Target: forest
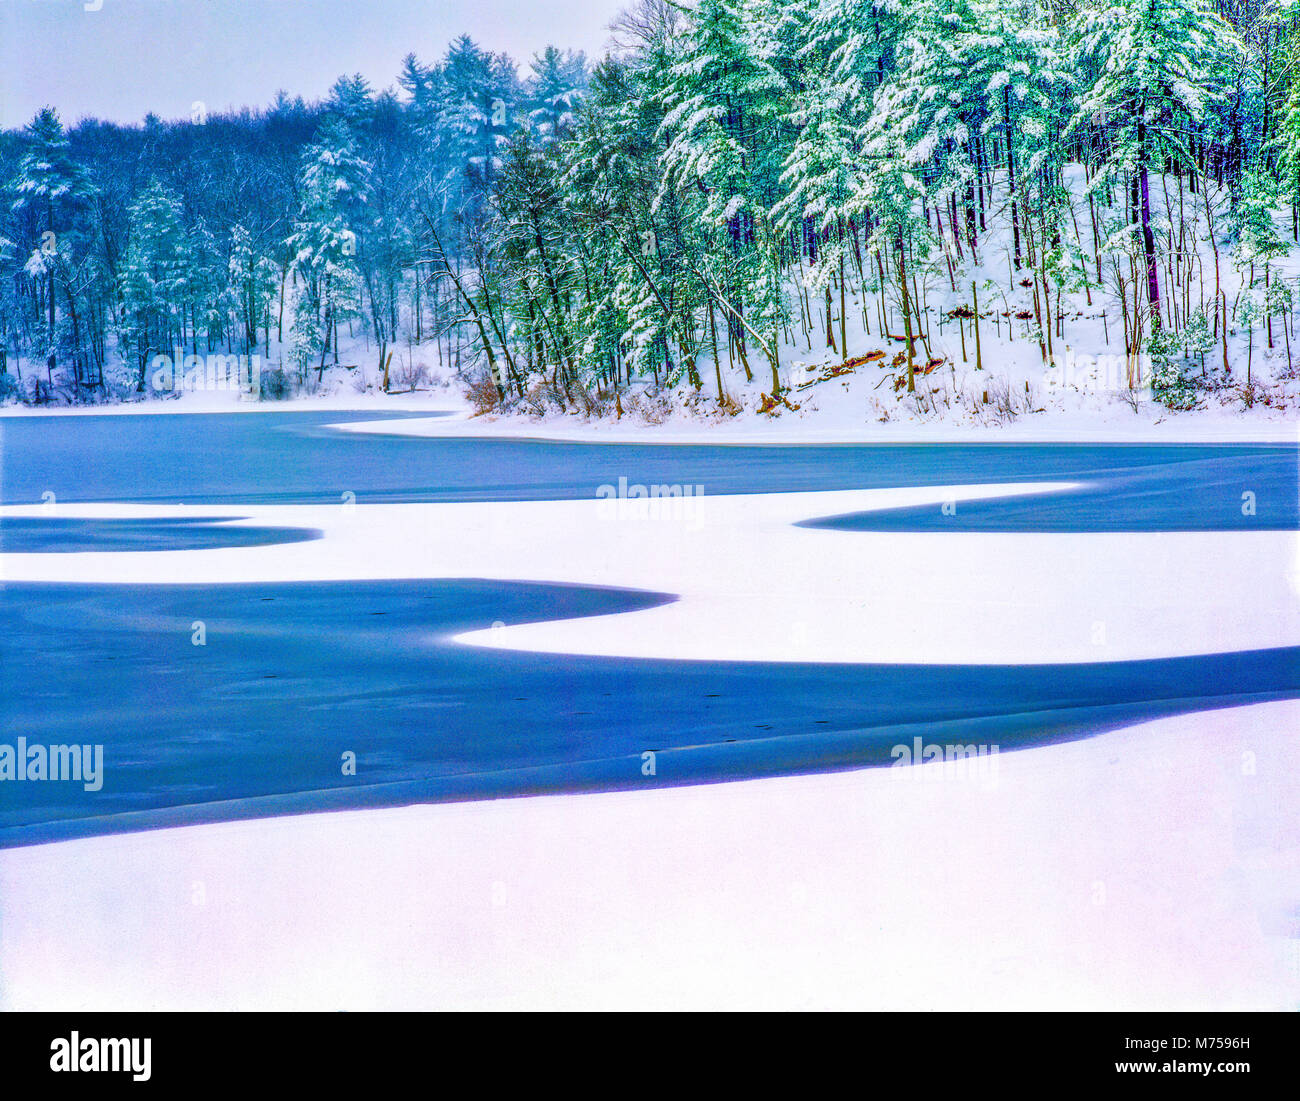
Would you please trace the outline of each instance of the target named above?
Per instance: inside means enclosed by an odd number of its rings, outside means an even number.
[[[479,406],[621,414],[631,389],[733,409],[738,388],[761,388],[766,408],[788,402],[797,381],[792,356],[819,356],[831,374],[886,342],[900,397],[912,394],[945,353],[982,368],[1014,339],[1046,364],[1101,337],[1126,363],[1126,383],[1179,410],[1226,386],[1253,401],[1261,349],[1277,349],[1290,373],[1295,272],[1287,260],[1300,234],[1300,8],[1287,0],[641,0],[612,23],[610,51],[598,61],[552,46],[521,65],[462,36],[436,61],[407,56],[390,89],[345,74],[320,103],[282,93],[268,106],[127,125],[87,119],[70,124],[51,106],[0,139],[0,400],[29,403],[125,401],[149,396],[157,356],[260,355],[263,398],[313,392],[339,366],[384,392],[418,387],[421,363],[455,371]]]

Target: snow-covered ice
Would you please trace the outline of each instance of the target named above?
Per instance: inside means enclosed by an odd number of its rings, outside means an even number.
[[[652,791],[521,799],[233,822],[0,851],[0,1005],[7,1009],[753,1008],[996,1009],[1283,1009],[1300,1004],[1300,705],[1291,700],[1160,720],[1087,740],[1000,755],[996,782],[905,778],[893,768]]]
[[[0,1004],[7,1008],[752,1007],[1294,1008],[1300,994],[1300,706],[1291,700],[1163,719],[1073,743],[1002,753],[993,785],[892,768],[674,789],[348,812],[187,827],[0,851]],[[620,515],[601,500],[507,503],[205,506],[202,514],[245,517],[237,524],[320,528],[324,538],[307,543],[180,551],[3,555],[4,580],[178,584],[366,578],[479,577],[597,584],[678,593],[677,603],[630,614],[501,628],[463,636],[464,643],[535,650],[716,660],[1035,663],[1105,661],[1300,644],[1300,532],[1027,534],[829,532],[791,526],[797,521],[852,511],[1062,491],[1073,483],[1029,483],[703,497],[664,519]],[[182,517],[194,507],[59,503],[61,517]],[[5,506],[4,516],[39,515],[40,506]]]
[[[176,551],[4,555],[3,570],[7,581],[178,583],[470,577],[594,584],[680,594],[680,600],[662,607],[607,617],[502,627],[464,637],[475,645],[643,657],[784,661],[1036,663],[1122,660],[1300,644],[1300,533],[1283,531],[1039,534],[826,532],[792,526],[798,521],[866,509],[965,501],[990,496],[1052,492],[1069,482],[996,485],[702,497],[657,519],[617,513],[618,501],[585,501],[203,508],[202,514],[240,516],[235,525],[316,528],[325,534],[319,541],[251,547]],[[68,517],[179,517],[195,511],[187,506],[67,504],[59,512]],[[2,515],[39,515],[41,506],[8,506]]]

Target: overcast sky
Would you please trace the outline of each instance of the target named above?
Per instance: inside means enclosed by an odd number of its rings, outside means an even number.
[[[403,56],[412,51],[425,62],[442,57],[451,38],[466,32],[485,48],[510,53],[523,68],[533,53],[548,44],[600,54],[609,38],[608,24],[628,0],[0,0],[0,127],[24,125],[42,105],[53,104],[68,125],[88,115],[120,122],[139,122],[150,110],[165,118],[189,117],[196,100],[213,113],[230,106],[266,105],[280,88],[309,100],[321,97],[340,74],[360,72],[379,88],[394,84]]]

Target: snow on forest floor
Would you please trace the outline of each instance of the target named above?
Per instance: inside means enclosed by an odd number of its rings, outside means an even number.
[[[666,391],[640,383],[617,404],[605,396],[592,411],[588,401],[535,381],[524,396],[482,418],[508,432],[587,422],[596,432],[721,430],[728,435],[863,439],[987,434],[1012,438],[1241,438],[1288,433],[1300,418],[1300,345],[1292,315],[1275,306],[1269,318],[1261,306],[1267,288],[1300,291],[1300,243],[1292,242],[1290,209],[1272,212],[1279,251],[1267,268],[1241,251],[1224,230],[1231,223],[1227,194],[1211,184],[1216,236],[1211,243],[1205,193],[1188,198],[1178,177],[1157,177],[1153,184],[1153,228],[1159,242],[1187,268],[1162,272],[1162,325],[1183,337],[1176,354],[1196,390],[1196,409],[1175,412],[1153,399],[1150,318],[1138,356],[1126,357],[1130,319],[1138,310],[1129,276],[1119,279],[1128,258],[1091,247],[1123,225],[1122,210],[1091,202],[1083,166],[1072,164],[1062,178],[1074,210],[1077,288],[1060,287],[1039,332],[1040,299],[1029,267],[1014,267],[1009,226],[990,224],[975,253],[934,255],[919,276],[920,335],[915,346],[915,392],[907,392],[903,329],[898,302],[848,273],[845,296],[815,284],[802,266],[783,288],[790,317],[780,337],[778,375],[786,400],[772,408],[772,367],[752,341],[745,362],[720,339],[716,371],[712,336],[696,348],[699,391],[680,378]],[[1199,355],[1194,334],[1202,316],[1207,328]],[[1094,204],[1098,237],[1090,240]]]
[[[1153,721],[1083,741],[1001,754],[993,777],[955,778],[930,765],[635,792],[411,807],[235,822],[0,851],[0,1006],[6,1009],[849,1008],[892,1009],[1295,1009],[1300,1000],[1300,703],[1289,700]]]
[[[917,379],[923,401],[938,402],[929,412],[919,412],[913,399],[892,390],[893,374],[875,363],[789,393],[794,408],[778,405],[773,413],[760,413],[764,379],[728,388],[740,411],[724,415],[708,387],[698,395],[685,386],[662,393],[640,383],[622,395],[626,413],[619,418],[612,407],[588,413],[552,407],[532,414],[517,408],[478,413],[466,396],[474,369],[460,376],[449,369],[429,371],[424,389],[388,395],[373,387],[360,391],[327,373],[321,390],[283,400],[248,401],[229,391],[187,391],[172,399],[80,406],[11,404],[0,407],[0,417],[279,412],[331,410],[438,414],[427,418],[338,424],[343,431],[419,436],[463,435],[597,441],[756,443],[1019,441],[1138,441],[1169,442],[1254,440],[1293,441],[1300,438],[1300,383],[1292,407],[1257,405],[1249,409],[1230,399],[1190,412],[1174,412],[1153,401],[1144,389],[1132,401],[1121,391],[1043,387],[1046,371],[1017,355],[1007,369],[952,370]],[[973,385],[1014,397],[1019,404],[1032,395],[1033,410],[1007,415],[942,405],[942,396]],[[835,356],[825,356],[816,369],[833,364]],[[798,385],[799,374],[784,379]]]
[[[344,388],[277,401],[244,400],[235,391],[219,390],[186,392],[169,399],[72,406],[47,404],[35,406],[12,404],[0,406],[0,417],[136,415],[283,412],[327,410],[350,411],[358,410],[440,412],[462,412],[468,407],[458,388],[448,384],[412,392],[387,394],[376,391],[360,393]]]
[[[193,392],[174,399],[85,406],[0,406],[0,418],[23,416],[79,416],[318,411],[403,413],[403,420],[350,421],[333,426],[348,432],[432,437],[480,436],[603,442],[770,444],[902,442],[1111,442],[1122,441],[1167,442],[1292,441],[1300,440],[1300,416],[1294,410],[1225,408],[1174,413],[1143,396],[1136,411],[1120,394],[1073,394],[1038,412],[1003,420],[976,421],[958,416],[895,416],[883,422],[862,415],[864,397],[880,379],[870,374],[837,383],[841,392],[820,391],[812,402],[795,393],[798,411],[779,407],[775,415],[759,413],[757,384],[739,415],[723,416],[712,399],[700,398],[686,406],[645,415],[651,390],[639,387],[634,391],[648,396],[640,411],[620,417],[551,412],[536,417],[518,412],[477,414],[465,396],[467,381],[449,373],[428,388],[406,393],[336,389],[281,401],[244,401],[231,392]]]
[[[772,417],[758,413],[723,418],[677,413],[651,425],[636,417],[591,419],[573,415],[530,417],[515,415],[473,415],[465,411],[448,409],[449,416],[343,423],[333,426],[346,432],[428,437],[479,436],[615,443],[619,442],[795,445],[804,443],[1007,442],[1295,442],[1300,439],[1300,416],[1284,413],[1259,414],[1228,411],[1171,414],[1167,409],[1146,407],[1138,416],[1118,404],[1108,410],[1105,406],[1022,418],[1002,424],[971,424],[945,419],[909,419],[869,425],[834,407],[824,413],[812,410]]]

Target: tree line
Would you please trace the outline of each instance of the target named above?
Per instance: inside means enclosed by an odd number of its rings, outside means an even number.
[[[1062,296],[1112,301],[1125,354],[1220,356],[1227,371],[1229,325],[1290,341],[1291,286],[1275,272],[1288,247],[1276,213],[1289,207],[1293,241],[1300,184],[1300,23],[1293,3],[1214,0],[641,0],[612,24],[613,48],[599,63],[549,46],[525,69],[462,36],[433,64],[407,56],[394,88],[375,91],[359,76],[342,77],[319,104],[280,95],[268,108],[124,126],[89,119],[67,128],[52,107],[0,138],[0,389],[34,401],[144,392],[157,354],[261,351],[293,385],[307,385],[343,357],[364,355],[384,389],[399,387],[392,359],[403,347],[477,375],[483,402],[539,399],[571,407],[613,400],[636,382],[691,387],[724,402],[736,377],[782,394],[782,350],[802,343],[848,359],[851,328],[903,344],[908,389],[930,349],[933,295],[977,315],[1013,294],[1045,361],[1067,336]],[[991,316],[1012,339],[1013,309]]]

